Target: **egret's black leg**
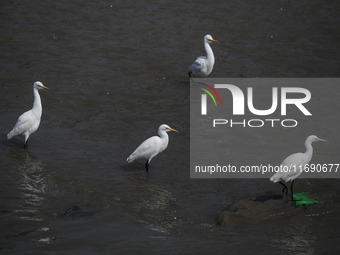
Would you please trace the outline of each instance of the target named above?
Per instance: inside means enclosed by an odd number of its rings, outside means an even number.
[[[27,149],[28,145],[28,139],[27,139],[24,144],[23,148],[26,149]]]
[[[294,200],[293,197],[293,188],[294,180],[292,180],[291,189],[291,196],[292,202]]]
[[[294,200],[293,195],[293,185],[294,181],[293,179],[291,186],[291,197],[292,201],[302,201],[300,200]]]
[[[148,173],[148,160],[147,160],[145,166],[146,166],[146,170]]]
[[[192,78],[191,73],[193,72],[188,72],[189,77]]]
[[[283,191],[282,189],[283,194],[286,190],[286,196],[288,194],[288,190],[287,186],[280,181],[279,183],[284,186]]]

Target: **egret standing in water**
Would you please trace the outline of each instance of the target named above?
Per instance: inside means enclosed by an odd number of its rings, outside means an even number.
[[[25,141],[24,148],[28,145],[28,141],[29,137],[32,133],[36,132],[40,124],[41,117],[42,113],[42,108],[41,99],[38,90],[43,89],[43,88],[48,90],[50,89],[46,87],[40,82],[38,81],[33,84],[33,89],[34,99],[33,108],[30,110],[22,114],[18,119],[16,124],[12,130],[12,131],[7,134],[7,139],[10,139],[15,136],[24,135],[25,137]]]
[[[171,128],[168,125],[164,124],[159,127],[158,132],[159,136],[155,136],[151,137],[146,140],[127,158],[127,162],[130,163],[134,161],[135,160],[143,159],[147,159],[145,166],[146,166],[146,171],[148,171],[148,165],[155,156],[160,153],[166,149],[168,145],[169,139],[167,132],[172,131],[179,133],[178,131]]]
[[[281,182],[283,181],[287,182],[292,181],[291,188],[291,197],[293,201],[293,184],[294,180],[301,174],[307,164],[311,161],[313,154],[313,150],[312,143],[318,141],[322,141],[327,142],[325,139],[321,139],[314,135],[309,135],[305,141],[306,153],[297,153],[293,154],[288,157],[281,163],[280,170],[269,179],[275,183],[278,182],[284,186],[282,192],[286,192],[287,196],[288,189],[286,185]]]
[[[212,72],[215,60],[213,52],[210,46],[211,42],[217,42],[219,41],[213,39],[211,35],[207,34],[204,38],[204,46],[207,54],[206,58],[205,56],[199,56],[192,65],[188,68],[188,73],[190,77],[199,77],[203,78],[206,77]]]

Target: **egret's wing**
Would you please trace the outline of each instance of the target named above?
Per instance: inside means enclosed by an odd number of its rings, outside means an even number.
[[[295,153],[286,158],[281,164],[282,166],[293,167],[299,167],[306,164],[306,162],[305,155],[302,153]]]
[[[284,177],[286,182],[296,178],[302,173],[302,169],[303,170],[306,163],[306,158],[304,154],[302,153],[296,153],[291,155],[284,160],[281,165],[282,169],[281,171],[284,173]]]
[[[32,123],[34,116],[33,117],[31,111],[26,111],[28,112],[23,113],[18,119],[16,124],[11,132],[13,137],[15,135],[20,135],[29,130],[32,125]]]
[[[301,170],[301,166],[303,171],[303,169],[306,163],[304,162],[306,161],[305,156],[303,153],[295,153],[286,158],[281,164],[280,166],[280,170],[276,173],[270,178],[271,181],[276,182],[283,180],[286,182],[296,178],[302,173]]]
[[[200,71],[205,69],[206,67],[206,57],[202,56],[201,56],[197,58],[193,64],[189,67],[188,72],[192,72],[194,76],[195,75],[198,75]]]
[[[132,161],[144,158],[148,158],[159,151],[158,140],[161,139],[157,136],[153,136],[144,141],[143,143],[139,145],[135,151],[129,156],[127,160],[128,162],[132,162]]]

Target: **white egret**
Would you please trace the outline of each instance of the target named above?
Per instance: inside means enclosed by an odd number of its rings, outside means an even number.
[[[170,128],[168,125],[164,124],[159,127],[158,132],[159,136],[155,136],[151,137],[146,140],[127,158],[127,162],[130,163],[134,161],[135,160],[143,159],[147,159],[145,166],[146,166],[146,171],[148,171],[148,165],[155,156],[160,153],[166,149],[168,145],[169,139],[167,132],[172,131],[179,133],[177,130]]]
[[[291,196],[293,201],[293,184],[294,180],[301,174],[307,164],[311,161],[313,154],[313,150],[312,143],[318,141],[322,141],[327,142],[325,139],[321,139],[314,135],[309,135],[305,141],[306,153],[296,153],[289,156],[281,163],[280,170],[271,177],[270,180],[275,183],[278,182],[284,186],[282,192],[286,192],[287,196],[288,189],[286,185],[281,182],[283,181],[287,182],[292,181],[291,188]]]
[[[199,56],[192,65],[188,68],[188,73],[190,77],[199,77],[203,78],[206,77],[212,72],[215,60],[213,52],[210,46],[211,42],[217,42],[219,41],[213,39],[211,35],[210,36],[209,34],[204,36],[204,46],[207,54],[206,58],[205,56]]]
[[[21,115],[18,119],[16,124],[12,130],[12,131],[7,134],[7,139],[10,139],[15,136],[24,135],[25,137],[25,141],[24,148],[27,146],[29,137],[32,133],[36,132],[40,124],[41,117],[42,113],[42,108],[41,99],[38,90],[42,89],[43,88],[49,90],[49,88],[45,87],[41,82],[37,81],[33,84],[33,86],[34,102],[31,110],[27,111]]]

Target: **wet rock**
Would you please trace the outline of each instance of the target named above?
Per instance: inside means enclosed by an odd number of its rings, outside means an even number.
[[[64,212],[61,216],[65,216],[76,219],[77,218],[82,218],[80,219],[87,218],[93,218],[104,213],[105,213],[105,209],[103,207],[97,208],[99,207],[93,207],[77,205],[73,205],[75,206],[70,207],[66,210]]]
[[[73,206],[65,211],[64,215],[67,216],[73,216],[78,214],[82,212],[81,206],[80,205],[77,205]]]
[[[217,224],[222,226],[246,224],[247,225],[253,225],[266,220],[273,219],[281,217],[290,217],[297,214],[305,213],[321,213],[326,210],[328,210],[324,204],[317,204],[302,208],[295,207],[294,202],[290,201],[288,197],[283,197],[279,195],[274,195],[272,196],[267,196],[253,197],[247,198],[229,203],[227,209],[223,211],[219,214]],[[319,201],[323,202],[322,197],[314,196],[313,198]]]

